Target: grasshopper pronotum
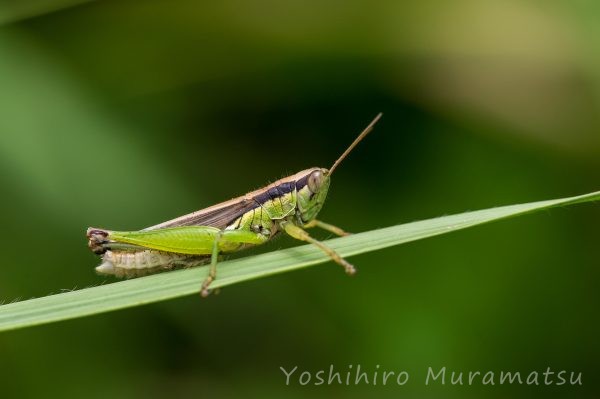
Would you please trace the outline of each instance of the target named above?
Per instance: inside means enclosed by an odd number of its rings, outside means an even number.
[[[380,112],[329,169],[313,167],[279,180],[265,187],[242,196],[154,226],[138,231],[116,231],[94,228],[87,229],[88,245],[93,252],[102,256],[102,263],[95,269],[98,273],[125,277],[135,277],[180,267],[190,267],[210,262],[210,271],[201,288],[201,296],[208,296],[210,283],[216,278],[216,268],[219,255],[266,243],[281,231],[296,239],[314,244],[320,248],[351,275],[355,273],[355,268],[332,249],[310,236],[305,229],[317,226],[340,236],[349,234],[339,228],[315,219],[327,196],[331,175],[341,162],[370,131],[381,117]]]

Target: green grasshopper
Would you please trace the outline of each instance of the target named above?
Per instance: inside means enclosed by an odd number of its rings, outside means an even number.
[[[317,167],[309,168],[245,195],[151,227],[138,231],[114,231],[96,228],[87,228],[88,247],[95,253],[102,256],[102,263],[95,269],[99,274],[114,275],[118,277],[134,277],[182,267],[192,267],[210,262],[209,274],[202,284],[200,293],[204,297],[208,296],[210,284],[215,280],[219,255],[235,252],[248,247],[263,244],[282,231],[296,239],[316,245],[334,261],[343,267],[347,274],[352,275],[356,270],[352,265],[332,249],[309,235],[305,229],[319,227],[340,236],[349,235],[344,230],[316,219],[325,201],[333,172],[352,150],[372,129],[383,114],[379,113],[329,169]]]

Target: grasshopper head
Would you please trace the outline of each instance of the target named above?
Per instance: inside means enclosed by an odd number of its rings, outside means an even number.
[[[325,201],[328,191],[330,183],[330,175],[329,170],[317,167],[301,172],[302,177],[296,181],[297,195],[297,215],[303,223],[309,222],[315,218],[321,209]]]

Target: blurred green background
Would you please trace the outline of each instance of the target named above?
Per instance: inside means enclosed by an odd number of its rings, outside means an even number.
[[[0,183],[2,188],[0,298],[6,302],[114,281],[94,274],[98,259],[86,249],[85,230],[90,225],[124,230],[142,228],[230,198],[310,166],[328,166],[379,110],[385,113],[378,127],[337,172],[321,218],[354,232],[463,211],[578,194],[600,189],[600,2],[514,0],[273,2],[0,0]],[[583,205],[502,222],[352,258],[360,273],[351,279],[331,264],[229,287],[207,300],[190,297],[0,335],[0,397],[127,398],[198,397],[417,397],[599,397],[600,343],[598,272],[598,206]],[[428,366],[459,371],[543,371],[547,368],[583,372],[583,386],[424,386]],[[406,386],[286,386],[280,366],[316,372],[332,365],[343,371],[349,364],[411,373]],[[269,251],[296,244],[282,237],[259,251]]]

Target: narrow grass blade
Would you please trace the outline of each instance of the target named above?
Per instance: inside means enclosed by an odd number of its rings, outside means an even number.
[[[197,294],[201,283],[207,275],[207,267],[176,271],[79,290],[0,306],[0,331],[13,329],[80,317],[160,301],[185,295]],[[555,207],[600,200],[600,191],[580,196],[494,208],[398,225],[330,240],[326,243],[346,257],[450,232],[494,221]],[[224,262],[219,265],[219,277],[213,285],[214,288],[227,286],[235,283],[302,268],[329,261],[327,257],[315,246],[306,245],[250,257]]]

